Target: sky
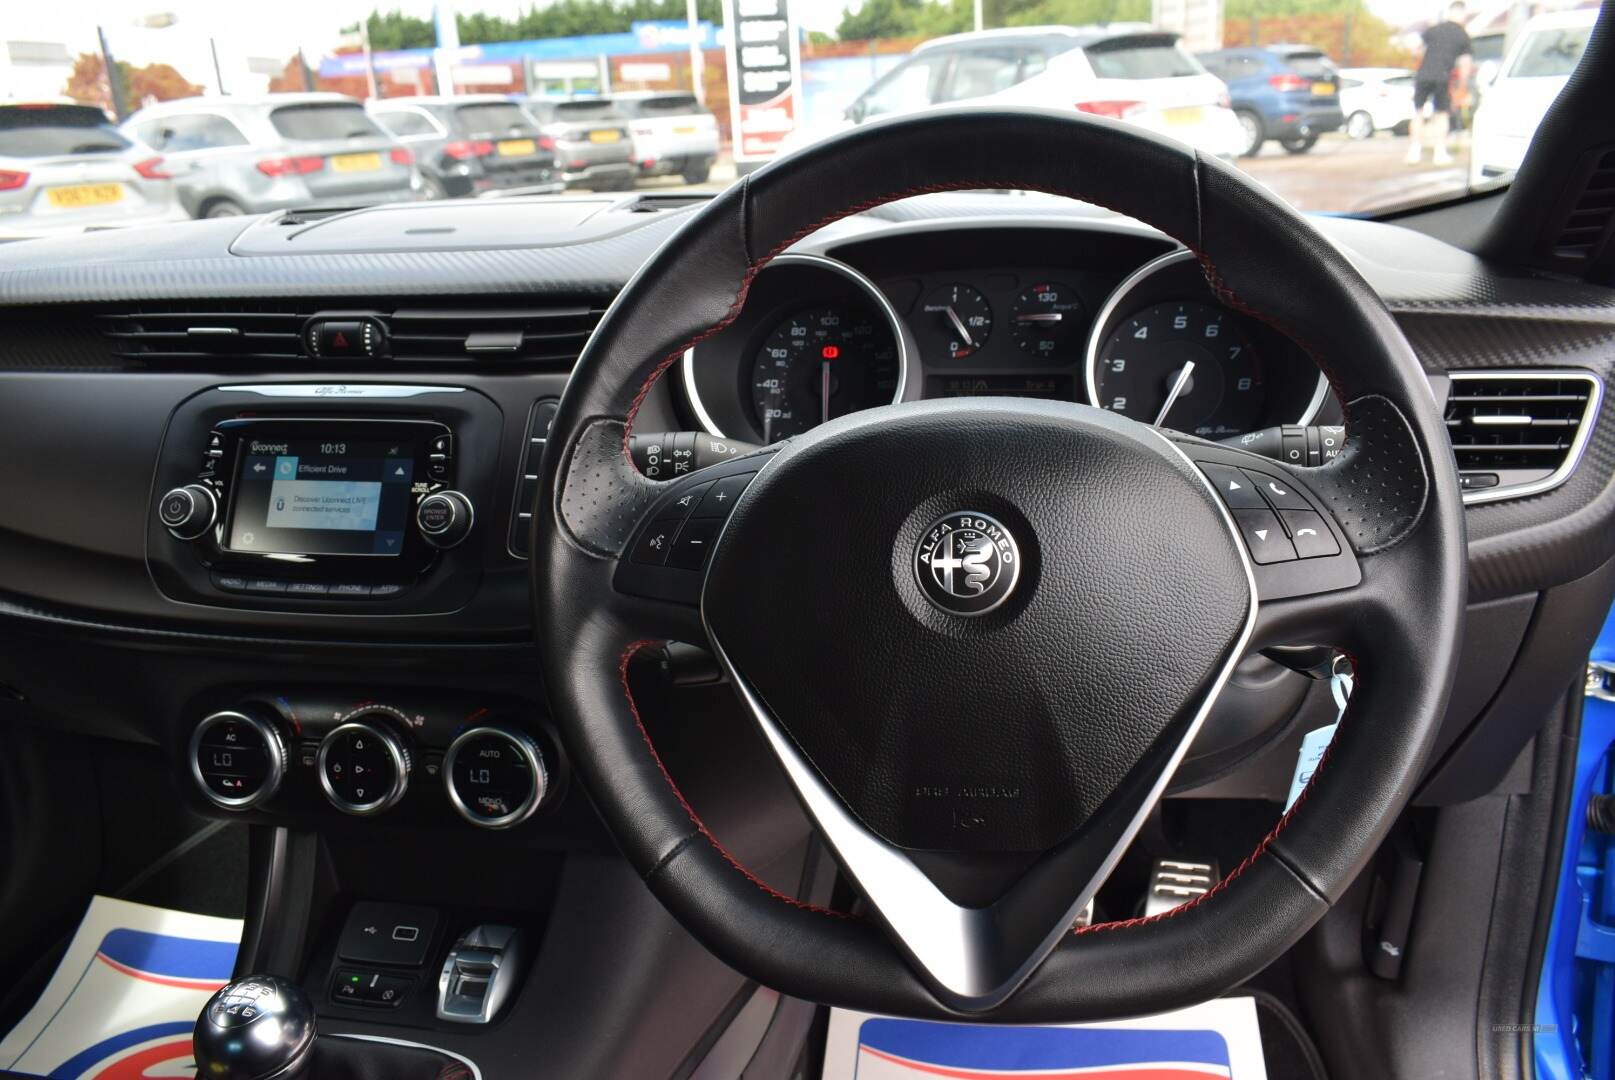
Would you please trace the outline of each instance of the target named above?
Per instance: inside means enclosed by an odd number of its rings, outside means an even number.
[[[248,56],[285,59],[302,47],[313,62],[336,47],[341,27],[354,23],[375,8],[398,8],[409,14],[430,17],[432,0],[276,0],[268,5],[251,0],[8,0],[0,38],[64,43],[72,53],[96,50],[95,26],[105,27],[114,56],[138,66],[160,60],[172,63],[194,82],[211,82],[210,37],[216,40],[226,67],[236,66]],[[809,30],[834,31],[846,6],[856,6],[861,0],[791,0],[799,21]],[[1439,0],[1369,0],[1372,8],[1395,23],[1429,16],[1442,6]],[[531,6],[534,0],[460,0],[459,9],[512,16]],[[158,11],[178,16],[170,28],[155,30],[137,26],[142,17]]]

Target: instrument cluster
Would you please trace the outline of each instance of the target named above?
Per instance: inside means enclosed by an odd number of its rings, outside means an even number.
[[[737,322],[685,356],[684,383],[687,399],[703,428],[717,436],[772,444],[842,415],[902,400],[988,395],[1050,398],[1096,405],[1147,423],[1216,440],[1272,426],[1315,423],[1327,396],[1323,373],[1298,345],[1270,327],[1217,302],[1191,253],[1179,250],[1152,259],[1122,275],[1080,266],[995,266],[892,273],[882,266],[873,278],[849,263],[819,255],[782,255],[759,274]]]

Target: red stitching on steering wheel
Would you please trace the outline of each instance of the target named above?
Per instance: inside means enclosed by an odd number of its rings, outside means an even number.
[[[723,858],[749,881],[768,894],[794,907],[842,919],[855,919],[861,916],[816,905],[776,889],[747,868],[715,837],[684,796],[660,757],[642,720],[629,683],[628,674],[630,662],[643,649],[663,644],[657,640],[643,639],[629,644],[622,654],[619,665],[619,676],[624,694],[635,723],[654,761],[673,794],[697,830]]]

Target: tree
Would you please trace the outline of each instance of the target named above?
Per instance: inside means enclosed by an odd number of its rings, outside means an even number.
[[[123,61],[117,61],[116,68],[124,102],[131,111],[153,101],[163,101],[200,95],[206,91],[204,87],[191,83],[170,65],[161,63],[135,68]],[[80,53],[62,93],[77,102],[96,105],[110,111],[113,105],[103,57],[95,53]]]
[[[635,21],[684,20],[686,16],[684,0],[557,0],[541,9],[535,5],[513,19],[481,12],[456,16],[460,42],[465,45],[626,32]],[[406,15],[397,10],[374,11],[367,17],[367,25],[372,48],[379,51],[436,46],[435,28],[429,20]],[[722,0],[697,0],[697,17],[717,24],[722,21]]]
[[[139,68],[132,68],[120,62],[118,67],[123,68],[130,96],[126,99],[131,110],[153,102],[173,100],[201,95],[206,91],[203,86],[191,83],[169,64],[155,63]]]

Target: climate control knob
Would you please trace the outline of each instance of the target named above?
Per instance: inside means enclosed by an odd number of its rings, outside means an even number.
[[[246,706],[240,709],[216,712],[205,718],[194,731],[189,748],[191,773],[203,795],[218,807],[234,810],[244,810],[268,800],[278,790],[287,769],[287,750],[275,722],[257,708]]]
[[[175,538],[188,541],[201,537],[216,522],[218,509],[217,500],[210,488],[201,484],[192,484],[170,490],[161,497],[158,504],[159,519]]]
[[[447,752],[442,770],[449,800],[458,813],[471,824],[490,829],[504,829],[520,823],[533,814],[547,795],[549,777],[544,755],[535,740],[522,730],[497,726],[484,726],[465,731],[454,740]]]
[[[419,503],[416,514],[416,524],[427,543],[440,549],[455,547],[468,536],[474,521],[474,509],[469,499],[458,491],[446,490],[430,494]]]
[[[330,732],[320,744],[317,761],[320,784],[328,800],[338,809],[350,814],[364,816],[379,814],[396,805],[403,797],[408,788],[411,757],[402,740],[388,729],[383,721],[360,718],[344,723]]]

